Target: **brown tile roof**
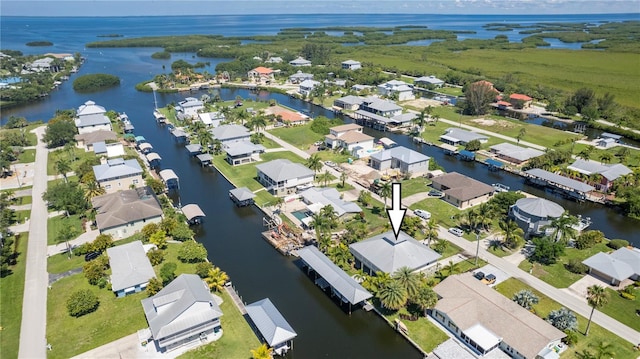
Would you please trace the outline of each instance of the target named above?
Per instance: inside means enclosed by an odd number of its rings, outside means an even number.
[[[443,192],[461,201],[465,201],[485,195],[494,191],[493,187],[484,183],[463,175],[456,172],[450,172],[433,178],[432,181],[448,188]]]

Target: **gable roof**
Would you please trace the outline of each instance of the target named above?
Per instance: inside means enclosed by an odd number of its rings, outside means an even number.
[[[545,153],[542,151],[530,148],[517,146],[511,143],[505,142],[503,143],[497,144],[490,147],[491,150],[495,151],[504,156],[513,158],[520,161],[525,161],[535,157],[541,156]]]
[[[96,222],[99,229],[102,230],[119,226],[132,222],[159,217],[162,216],[162,210],[158,200],[149,187],[142,187],[134,189],[129,189],[94,197],[91,201],[93,207],[96,211]]]
[[[247,313],[266,341],[269,346],[274,347],[279,344],[284,343],[296,337],[297,334],[286,320],[273,304],[268,297],[250,304],[246,306]]]
[[[440,298],[434,309],[444,313],[465,333],[479,324],[502,339],[506,343],[527,358],[533,358],[551,342],[558,340],[566,336],[565,334],[548,323],[475,278],[469,273],[450,276],[433,288]]]
[[[117,140],[117,136],[115,132],[106,130],[100,130],[76,135],[73,137],[78,141],[83,141],[87,145],[92,144],[98,142],[103,142],[109,140]]]
[[[334,188],[318,188],[312,187],[300,193],[300,194],[306,203],[315,204],[319,204],[323,207],[330,204],[339,217],[346,213],[360,213],[362,210],[356,203],[347,201],[340,198],[341,194]]]
[[[297,178],[312,177],[315,175],[314,171],[299,163],[294,163],[287,159],[278,159],[259,164],[255,168],[276,182],[279,182]]]
[[[225,125],[222,125],[210,130],[214,137],[221,141],[229,140],[233,139],[246,137],[250,137],[250,131],[245,127],[240,125],[234,124],[229,124]]]
[[[395,159],[404,163],[411,164],[427,161],[431,158],[421,153],[402,146],[397,146],[372,154],[370,157],[379,161],[385,161]]]
[[[141,301],[148,323],[154,339],[163,338],[216,319],[223,315],[218,305],[222,300],[211,293],[200,277],[194,274],[182,274],[175,279],[152,297],[146,298]]]
[[[107,163],[93,166],[93,170],[97,181],[100,182],[110,180],[115,178],[128,177],[139,175],[142,175],[143,171],[136,159],[124,160],[121,158],[115,158],[117,159],[107,160]]]
[[[449,187],[442,192],[463,202],[487,194],[494,192],[494,188],[491,186],[456,172],[451,172],[433,178],[432,182],[439,184],[444,187]]]
[[[155,273],[145,252],[141,240],[113,247],[107,248],[107,253],[109,257],[109,261],[112,272],[111,278],[112,290],[115,292],[148,282],[148,280],[155,277]]]
[[[360,96],[348,95],[343,97],[342,97],[335,100],[334,102],[339,103],[343,103],[347,105],[359,105],[363,102],[364,98]]]
[[[612,181],[620,177],[633,172],[632,170],[622,164],[610,164],[606,165],[588,160],[578,159],[573,163],[566,168],[588,175],[597,173],[602,175],[604,177],[609,181]]]

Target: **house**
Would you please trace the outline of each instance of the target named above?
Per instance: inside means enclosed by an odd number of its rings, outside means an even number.
[[[337,149],[339,148],[355,155],[359,152],[372,150],[374,146],[374,137],[367,135],[363,133],[363,127],[355,124],[347,124],[330,128],[330,134],[325,136],[325,144],[332,149]]]
[[[545,227],[550,225],[553,220],[562,216],[565,210],[561,206],[554,202],[541,198],[521,198],[513,205],[509,209],[508,215],[522,228],[527,237],[532,235],[536,236],[540,235],[544,235],[553,230]]]
[[[260,66],[253,69],[248,72],[248,77],[250,81],[262,83],[269,83],[274,80],[274,70],[270,68]]]
[[[517,165],[520,165],[524,163],[533,158],[538,157],[545,153],[542,151],[530,148],[517,146],[510,143],[506,142],[504,143],[497,144],[490,147],[490,152],[496,154],[498,158]]]
[[[222,125],[214,128],[210,130],[214,138],[219,140],[222,144],[224,146],[234,142],[250,141],[250,134],[249,130],[245,127],[240,125],[232,124]]]
[[[616,143],[619,143],[622,138],[622,136],[606,132],[603,132],[600,136],[600,138],[605,139],[614,139]]]
[[[153,296],[143,299],[141,302],[149,327],[150,340],[154,343],[159,352],[168,352],[184,345],[197,344],[204,340],[210,341],[219,339],[222,335],[222,330],[220,318],[223,314],[219,306],[223,300],[210,292],[208,287],[200,277],[194,274],[182,274]]]
[[[284,60],[280,57],[271,57],[264,62],[266,63],[273,63],[277,64],[278,63],[282,63],[283,61]]]
[[[200,110],[204,109],[204,103],[196,98],[192,97],[188,97],[184,100],[179,102],[176,110],[181,114],[186,117],[193,118],[197,118]]]
[[[111,143],[107,144],[104,142],[98,142],[93,144],[93,152],[99,156],[103,155],[109,158],[117,157],[121,157],[125,155],[124,146],[120,143]]]
[[[163,212],[160,204],[157,198],[153,192],[149,187],[140,187],[135,189],[128,189],[113,193],[97,196],[91,199],[92,206],[96,212],[96,224],[101,234],[109,234],[116,238],[122,238],[130,236],[139,231],[146,225],[150,223],[159,223],[162,219]]]
[[[319,209],[328,205],[331,205],[335,213],[339,218],[345,214],[353,214],[362,212],[362,210],[356,203],[343,200],[340,193],[334,188],[317,188],[313,187],[301,192],[300,195],[304,203],[310,206],[314,204],[314,207]]]
[[[415,113],[407,112],[409,113],[404,113],[394,116],[390,119],[389,124],[393,126],[400,127],[409,126],[417,116]]]
[[[347,70],[356,70],[361,68],[362,67],[360,62],[359,61],[351,60],[352,59],[344,61],[341,64],[341,68]]]
[[[603,164],[589,160],[578,159],[566,168],[588,176],[599,175],[601,176],[599,183],[595,185],[598,190],[605,192],[609,190],[616,179],[623,176],[634,172],[623,164]]]
[[[354,84],[353,86],[352,84],[351,90],[355,91],[359,93],[365,91],[367,91],[373,88],[373,86],[368,85]]]
[[[599,277],[607,281],[612,285],[619,285],[625,280],[630,279],[636,281],[640,279],[640,250],[636,248],[631,249],[623,247],[610,254],[600,252],[581,262],[589,267],[589,273]]]
[[[299,88],[298,92],[303,96],[309,96],[315,87],[320,86],[320,82],[312,80],[304,80],[299,84]]]
[[[38,59],[32,62],[30,66],[30,69],[35,72],[52,71],[55,67],[53,64],[54,60],[55,59],[50,57],[46,57],[44,58]]]
[[[347,95],[349,96],[342,97],[335,100],[333,104],[335,107],[340,109],[354,111],[358,109],[364,100],[364,98],[359,96]]]
[[[104,107],[97,105],[92,101],[88,101],[79,107],[76,113],[75,125],[76,125],[79,134],[88,133],[98,131],[112,131],[111,121],[106,115],[106,111]]]
[[[104,163],[99,165],[93,166],[93,170],[96,180],[100,186],[104,189],[106,193],[112,193],[121,190],[129,189],[131,187],[135,187],[142,186],[144,182],[142,178],[143,171],[140,165],[136,159],[126,160],[119,158],[109,159]]]
[[[414,85],[430,89],[431,88],[439,88],[443,86],[445,82],[442,80],[437,78],[433,75],[429,75],[431,76],[426,76],[420,77],[414,80]]]
[[[290,76],[289,77],[289,81],[293,84],[298,84],[304,81],[309,80],[313,80],[314,75],[309,73],[304,73],[301,71],[296,71],[298,72]]]
[[[266,151],[265,147],[259,144],[254,144],[249,141],[241,141],[237,142],[233,142],[229,143],[225,146],[225,151],[227,155],[226,161],[233,166],[251,162],[260,161],[260,154]]]
[[[84,148],[85,152],[93,151],[93,145],[99,142],[116,141],[118,140],[117,135],[115,132],[108,130],[96,130],[98,131],[88,132],[76,135],[74,137],[76,141],[76,146],[79,148]]]
[[[617,145],[617,143],[615,139],[611,138],[601,138],[596,140],[596,145],[600,147],[607,148],[613,147]]]
[[[304,124],[312,120],[309,117],[293,111],[287,109],[277,105],[275,106],[270,106],[264,111],[266,115],[271,115],[275,116],[276,120],[281,123],[287,126],[299,125]]]
[[[404,174],[411,174],[412,177],[416,177],[421,176],[427,173],[429,169],[429,163],[430,157],[418,152],[402,146],[396,146],[370,155],[369,166],[379,171],[384,171],[392,169],[399,171]]]
[[[299,57],[289,62],[290,65],[296,67],[311,66],[312,64],[312,62],[305,59],[301,57]]]
[[[369,96],[364,99],[361,104],[359,109],[370,113],[389,118],[393,117],[402,113],[402,107],[398,106],[395,102],[381,99],[377,97],[373,96]]]
[[[277,196],[290,194],[296,191],[296,186],[308,184],[313,184],[315,172],[299,163],[294,163],[287,159],[278,159],[256,165],[258,181],[272,194]]]
[[[209,112],[205,113],[199,113],[198,116],[199,119],[205,126],[210,127],[216,127],[220,126],[221,123],[226,120],[225,115],[221,112]]]
[[[278,355],[284,355],[287,351],[293,347],[292,340],[298,335],[291,326],[268,298],[247,305],[246,308],[247,313],[265,341],[273,350]]]
[[[433,264],[441,257],[441,255],[422,244],[401,230],[396,240],[393,231],[389,231],[352,244],[348,247],[355,258],[355,266],[373,276],[377,271],[393,275],[399,268],[407,267],[413,272],[421,271]]]
[[[533,99],[527,95],[514,93],[509,96],[509,103],[516,109],[523,109],[531,107],[532,101]]]
[[[494,188],[484,183],[455,172],[440,175],[432,179],[432,187],[444,193],[443,199],[457,207],[463,209],[482,203],[490,199],[494,192]]]
[[[155,277],[155,272],[145,252],[142,242],[138,240],[133,242],[108,248],[106,249],[112,274],[110,279],[112,290],[118,297],[123,297],[129,294],[139,292],[145,289],[150,279]]]
[[[377,86],[378,92],[381,96],[396,97],[398,101],[402,101],[414,99],[415,97],[413,93],[413,85],[402,81],[396,80],[392,80]]]
[[[431,311],[431,316],[458,338],[462,342],[477,356],[489,356],[493,358],[510,357],[518,359],[537,359],[550,358],[545,354],[549,348],[553,348],[560,343],[565,334],[534,314],[473,277],[472,273],[465,273],[448,277],[433,288],[439,298],[437,304]],[[498,349],[505,353],[494,353]],[[558,358],[557,354],[553,357]]]
[[[482,143],[486,143],[488,141],[488,137],[474,132],[458,128],[447,128],[444,134],[440,136],[440,141],[453,146],[464,145],[474,140],[478,140]]]

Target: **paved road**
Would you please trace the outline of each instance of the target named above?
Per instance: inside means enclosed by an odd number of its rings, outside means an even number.
[[[47,209],[41,194],[47,190],[47,162],[48,150],[43,142],[39,141],[36,150],[35,172],[33,180],[31,217],[29,229],[29,237],[26,260],[26,275],[24,291],[21,330],[20,335],[19,358],[31,359],[36,358],[46,358],[46,313],[48,276],[47,271]],[[34,131],[39,139],[43,136],[45,127],[41,126]]]
[[[587,304],[585,299],[579,298],[554,287],[531,275],[520,269],[515,265],[502,258],[496,256],[488,252],[481,246],[479,253],[480,258],[487,260],[488,262],[509,275],[523,282],[564,306],[581,315],[588,318],[592,308]],[[616,335],[634,344],[640,343],[640,332],[633,329],[600,312],[596,310],[593,316],[593,322],[612,332]],[[439,237],[447,239],[469,253],[476,254],[476,243],[450,234],[445,228],[439,227]]]

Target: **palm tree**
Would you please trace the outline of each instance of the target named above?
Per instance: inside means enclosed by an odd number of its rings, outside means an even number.
[[[210,149],[209,147],[214,141],[213,134],[209,131],[203,128],[196,133],[197,138],[202,148],[201,150],[207,153],[208,153]]]
[[[341,172],[340,179],[342,186],[343,189],[345,186],[345,182],[348,177],[346,173],[346,172],[342,171],[344,172]]]
[[[499,226],[504,237],[503,240],[504,245],[508,248],[513,249],[517,248],[522,241],[523,240],[524,232],[513,220],[508,220],[506,221],[500,221]]]
[[[459,263],[451,261],[450,259],[448,266],[447,264],[443,269],[447,271],[449,276],[457,273],[460,269],[459,267]]]
[[[67,159],[61,158],[63,159],[58,159],[55,163],[56,171],[64,177],[65,183],[68,182],[67,175],[67,173],[71,171],[71,167],[70,163]]]
[[[517,136],[516,137],[517,141],[517,145],[519,145],[520,140],[526,135],[526,128],[522,127],[524,128],[521,128]]]
[[[600,159],[602,164],[606,163],[610,163],[613,157],[613,155],[609,152],[605,152],[600,155]]]
[[[612,344],[604,341],[600,341],[596,347],[595,346],[596,352],[595,357],[598,359],[602,359],[611,358],[615,356],[615,353],[614,348]]]
[[[477,230],[489,230],[492,223],[493,217],[494,208],[488,203],[483,203],[474,209],[476,213],[476,220]]]
[[[410,298],[411,302],[418,306],[424,312],[425,318],[427,315],[426,310],[433,308],[437,304],[438,300],[438,296],[429,286],[425,285],[421,285],[418,290],[418,291],[414,297]]]
[[[571,216],[566,210],[560,217],[553,219],[549,225],[545,226],[553,229],[551,236],[554,240],[562,242],[566,244],[569,240],[573,238],[577,235],[577,231],[574,227],[579,223],[577,217]]]
[[[328,256],[331,260],[333,262],[341,268],[347,270],[351,268],[351,262],[353,257],[350,252],[348,247],[343,243],[339,243],[338,245],[333,247],[329,248],[328,252]]]
[[[384,199],[384,203],[386,209],[387,206],[387,200],[392,194],[392,186],[390,182],[384,182],[381,187],[380,189],[380,193],[379,193]]]
[[[212,142],[213,152],[216,155],[220,154],[222,151],[222,143],[219,139],[215,138],[214,138]]]
[[[405,266],[400,268],[395,272],[393,273],[392,278],[403,286],[407,294],[410,298],[416,295],[419,289],[421,284],[419,276],[415,273],[408,267]]]
[[[514,294],[512,300],[525,309],[530,310],[532,305],[538,304],[539,300],[538,296],[536,296],[531,290],[523,289],[518,292]]]
[[[586,296],[588,303],[592,308],[589,318],[587,326],[585,332],[585,336],[589,336],[588,335],[593,314],[596,308],[600,308],[608,303],[608,294],[605,288],[601,286],[597,285],[593,285],[587,288],[587,296]]]
[[[213,291],[221,292],[225,284],[229,279],[228,275],[218,267],[215,267],[211,269],[210,268],[205,281],[208,285],[210,290]]]
[[[266,118],[263,114],[259,114],[259,115],[253,117],[250,123],[251,127],[255,129],[257,133],[261,131],[260,130],[265,128],[267,124]]]
[[[438,226],[435,220],[435,218],[432,218],[425,222],[425,233],[428,239],[428,242],[427,244],[429,247],[433,238],[437,238],[438,234],[437,230]]]
[[[387,283],[387,285],[383,286],[378,294],[381,303],[385,308],[393,310],[397,310],[401,308],[406,304],[407,300],[407,293],[405,288],[400,282],[395,280],[392,280]]]
[[[305,165],[316,173],[321,169],[323,165],[321,160],[318,155],[319,154],[312,154],[307,160]]]
[[[322,182],[325,187],[326,187],[328,183],[333,177],[329,172],[327,169],[325,172],[317,176],[316,180],[319,182]]]
[[[272,355],[273,349],[268,347],[266,343],[264,343],[255,349],[251,349],[250,351],[253,359],[271,359]]]
[[[426,109],[423,109],[413,120],[413,121],[419,128],[419,132],[422,132],[423,130],[425,119]]]
[[[86,185],[85,192],[85,198],[86,198],[88,202],[90,202],[92,198],[101,195],[105,193],[105,190],[101,187],[99,185],[94,179],[93,181],[89,181]]]
[[[78,235],[76,227],[72,226],[68,222],[67,225],[62,226],[58,233],[56,237],[56,242],[59,243],[65,242],[67,248],[68,258],[71,259],[71,249],[69,241],[73,239]]]

